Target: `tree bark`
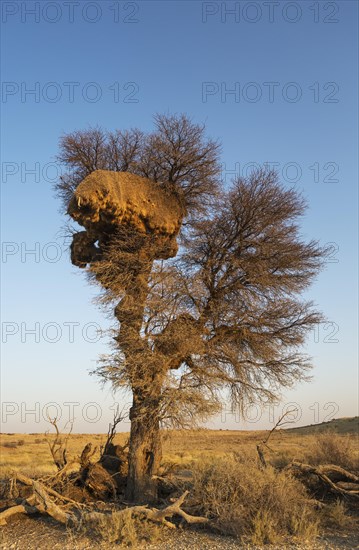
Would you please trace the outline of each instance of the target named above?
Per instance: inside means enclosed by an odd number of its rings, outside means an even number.
[[[153,261],[149,252],[144,249],[139,254],[140,273],[136,273],[126,291],[126,295],[115,309],[115,314],[121,325],[116,339],[121,350],[125,353],[128,364],[128,372],[133,395],[133,402],[130,412],[130,419],[131,423],[128,460],[129,467],[126,490],[126,499],[131,502],[138,503],[152,503],[157,501],[157,481],[154,477],[157,473],[162,458],[160,430],[160,407],[161,391],[164,378],[162,365],[154,358],[153,352],[148,346],[147,340],[142,338],[141,333],[145,305],[148,292],[148,281]]]
[[[137,503],[153,503],[157,501],[157,479],[153,476],[157,476],[162,456],[162,449],[160,431],[159,408],[160,394],[161,390],[159,382],[152,385],[151,392],[144,392],[143,389],[137,390],[133,388],[133,404],[130,411],[131,429],[130,433],[129,454],[129,468],[127,482],[126,495],[127,500]]]

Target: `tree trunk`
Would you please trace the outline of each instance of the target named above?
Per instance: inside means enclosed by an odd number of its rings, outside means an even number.
[[[127,368],[133,394],[133,404],[130,411],[131,426],[128,458],[129,466],[126,491],[126,499],[132,502],[141,503],[149,503],[157,501],[157,480],[152,477],[157,474],[161,459],[160,421],[159,420],[161,392],[164,377],[162,365],[155,360],[146,340],[141,334],[145,304],[148,293],[148,281],[153,261],[150,251],[144,249],[139,252],[138,261],[141,268],[133,277],[126,291],[126,295],[115,309],[115,314],[120,323],[121,327],[116,339],[120,349],[126,354]]]
[[[139,503],[152,503],[157,501],[157,480],[152,477],[158,473],[158,469],[162,458],[162,449],[160,432],[159,409],[160,389],[157,384],[153,384],[150,393],[145,393],[143,389],[139,390],[133,389],[133,405],[130,411],[131,429],[130,434],[129,457],[129,467],[126,491],[126,499],[132,502]]]

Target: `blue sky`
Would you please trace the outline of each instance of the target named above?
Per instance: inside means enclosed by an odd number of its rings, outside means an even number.
[[[274,409],[277,416],[287,402],[295,402],[302,413],[297,423],[312,423],[327,418],[358,414],[357,318],[358,52],[358,2],[227,2],[173,1],[101,2],[2,2],[2,178],[1,187],[2,265],[2,431],[43,431],[48,403],[57,403],[65,423],[73,406],[76,418],[75,431],[98,432],[108,429],[113,401],[129,402],[129,397],[113,396],[109,388],[102,389],[96,379],[88,375],[100,354],[107,351],[107,338],[99,339],[93,329],[109,327],[110,320],[91,302],[97,291],[88,285],[82,272],[71,265],[60,231],[65,221],[50,183],[61,170],[55,164],[59,135],[96,124],[108,129],[136,126],[149,131],[154,112],[184,112],[206,125],[208,134],[223,143],[223,177],[229,181],[231,171],[246,172],[252,163],[270,163],[277,167],[285,185],[295,185],[305,196],[310,207],[303,221],[303,235],[333,244],[333,259],[308,293],[330,321],[308,340],[307,351],[314,357],[313,381],[284,394],[282,404]],[[260,428],[269,426],[272,412],[257,413],[257,422],[241,422],[226,412],[213,425],[225,428]]]

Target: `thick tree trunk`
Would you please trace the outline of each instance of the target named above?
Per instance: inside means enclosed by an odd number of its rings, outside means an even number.
[[[133,391],[133,405],[130,411],[131,429],[130,434],[129,457],[129,468],[127,481],[126,496],[127,500],[137,503],[152,503],[157,501],[157,480],[152,477],[157,475],[162,456],[162,449],[160,432],[159,409],[160,388],[155,383],[150,393],[144,392],[143,389]]]
[[[162,365],[155,359],[146,339],[142,337],[141,332],[145,305],[148,292],[148,281],[153,261],[149,251],[141,250],[139,256],[139,263],[141,270],[131,280],[126,291],[126,295],[115,309],[115,314],[121,325],[120,331],[116,338],[120,348],[126,354],[127,368],[133,394],[133,404],[130,411],[130,418],[131,424],[128,461],[129,465],[126,492],[126,499],[132,502],[141,503],[148,503],[157,501],[157,481],[152,477],[157,474],[161,459],[161,447],[159,414],[162,384],[164,378]]]

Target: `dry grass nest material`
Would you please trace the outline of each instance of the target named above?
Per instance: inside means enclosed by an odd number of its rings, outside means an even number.
[[[103,170],[96,170],[89,175],[79,184],[69,205],[68,212],[72,218],[87,229],[91,229],[98,224],[104,224],[112,226],[118,226],[124,224],[131,224],[141,232],[149,232],[160,235],[173,236],[177,234],[180,228],[183,216],[183,210],[179,200],[175,194],[168,191],[159,184],[145,178],[126,172],[115,172]]]

